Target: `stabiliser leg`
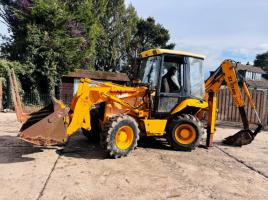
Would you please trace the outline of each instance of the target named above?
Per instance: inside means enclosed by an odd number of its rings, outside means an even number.
[[[209,110],[208,115],[207,133],[207,137],[206,144],[207,147],[212,147],[213,145],[213,138],[215,131],[216,118],[217,106],[217,98],[215,93],[214,92],[210,92],[209,94],[208,103],[209,108],[207,109]]]

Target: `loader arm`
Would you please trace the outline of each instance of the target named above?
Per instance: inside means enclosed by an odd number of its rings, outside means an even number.
[[[236,71],[237,63],[231,60],[225,60],[216,70],[205,82],[205,98],[208,103],[208,115],[207,138],[207,146],[212,146],[213,142],[213,137],[215,130],[216,117],[217,107],[217,99],[216,95],[219,91],[220,87],[223,84],[224,80],[226,84],[231,93],[234,102],[239,111],[243,125],[243,133],[245,132],[249,133],[251,137],[251,141],[240,141],[237,146],[241,146],[248,142],[250,143],[261,129],[262,128],[261,121],[257,112],[255,108],[255,104],[250,94],[246,83],[242,77]],[[251,107],[254,111],[257,117],[258,121],[258,128],[253,132],[249,130],[249,123],[245,109],[245,102],[242,96],[241,89],[243,90],[245,94],[249,101]]]
[[[106,82],[107,83],[103,83],[84,78],[86,79],[81,79],[76,93],[71,102],[70,107],[67,106],[62,102],[53,98],[53,104],[46,107],[36,112],[31,114],[31,116],[23,125],[20,131],[19,137],[29,142],[34,144],[47,146],[60,144],[68,140],[66,139],[81,128],[90,131],[91,129],[90,110],[97,104],[105,102],[105,110],[103,122],[104,123],[111,117],[114,115],[127,114],[138,117],[148,117],[147,104],[142,97],[146,96],[148,88],[146,87],[129,87]],[[91,82],[94,86],[90,85]]]
[[[141,101],[136,105],[132,105],[125,100],[125,98],[131,98],[131,97],[135,98],[141,96],[141,94],[145,94],[147,89],[146,87],[139,87],[135,88],[123,86],[112,83],[105,83],[95,82],[96,86],[90,88],[89,83],[92,81],[89,79],[81,79],[76,95],[74,96],[70,105],[70,114],[66,119],[66,123],[69,124],[67,128],[67,135],[69,136],[71,135],[80,128],[88,130],[92,129],[91,128],[90,119],[90,115],[89,110],[95,105],[104,102],[108,104],[112,104],[112,107],[118,107],[123,112],[127,112],[135,116],[144,117],[147,113],[138,108],[145,102]],[[110,114],[106,113],[106,117]]]

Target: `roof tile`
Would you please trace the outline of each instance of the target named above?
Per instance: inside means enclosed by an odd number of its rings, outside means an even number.
[[[129,77],[126,75],[128,74],[122,73],[109,72],[103,71],[99,71],[81,70],[75,70],[74,72],[70,72],[70,73],[66,75],[62,75],[65,77],[82,78],[89,78],[95,80],[99,80],[116,81],[120,81],[125,82],[129,81]]]

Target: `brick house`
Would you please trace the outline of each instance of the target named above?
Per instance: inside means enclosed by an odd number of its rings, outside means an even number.
[[[245,65],[238,63],[237,68],[238,72],[244,77],[249,87],[250,88],[259,89],[268,90],[268,76],[262,68],[247,64]]]

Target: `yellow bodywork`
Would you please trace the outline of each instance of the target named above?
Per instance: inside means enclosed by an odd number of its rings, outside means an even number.
[[[212,144],[215,131],[216,120],[217,110],[217,98],[215,94],[213,94],[209,97],[208,104],[209,104],[208,111],[209,109],[208,116],[208,123],[207,128],[209,135],[208,139],[210,144]]]
[[[70,106],[71,114],[64,120],[69,124],[67,128],[67,135],[71,135],[80,128],[83,128],[87,130],[91,130],[90,119],[90,115],[89,110],[95,105],[104,101],[107,105],[105,111],[103,124],[112,116],[120,114],[127,114],[143,118],[148,117],[148,111],[146,111],[146,104],[141,97],[145,95],[147,88],[145,87],[131,87],[123,86],[112,83],[103,83],[97,82],[95,86],[89,86],[92,80],[88,79],[81,79],[76,95],[73,98]]]
[[[238,78],[235,71],[232,61],[228,60],[225,60],[221,65],[220,67],[222,71],[219,74],[216,78],[212,76],[206,81],[205,85],[206,91],[206,95],[205,99],[208,100],[208,94],[211,92],[216,93],[218,92],[223,81],[225,81],[232,94],[232,97],[237,107],[244,107],[245,105],[244,98],[243,100],[242,96],[238,83]],[[248,96],[250,100],[250,102],[253,102],[251,97],[248,91]],[[246,84],[243,88],[247,88]]]
[[[144,123],[147,136],[161,136],[165,134],[165,130],[167,122],[167,120],[165,119],[147,119],[143,120],[144,122]]]
[[[140,58],[144,58],[158,55],[165,54],[171,54],[181,56],[186,56],[198,58],[205,59],[205,56],[201,54],[197,54],[189,52],[183,51],[174,50],[162,49],[152,49],[145,51],[139,54]]]
[[[172,115],[177,113],[188,107],[194,107],[202,109],[204,109],[208,107],[208,103],[204,101],[202,101],[195,99],[187,99],[185,100],[178,105],[171,113]]]
[[[80,80],[77,92],[73,98],[69,108],[65,106],[63,102],[55,100],[54,110],[51,115],[47,115],[41,122],[37,121],[29,130],[23,131],[22,138],[35,144],[44,144],[44,140],[48,141],[52,144],[56,144],[64,141],[66,134],[69,136],[76,132],[80,128],[87,130],[91,130],[90,110],[100,103],[105,102],[105,107],[103,117],[99,120],[102,127],[108,122],[111,117],[122,115],[128,115],[135,119],[139,129],[146,132],[147,136],[162,136],[166,133],[166,129],[170,122],[180,114],[189,114],[197,116],[203,112],[208,111],[208,121],[207,125],[208,135],[207,146],[211,146],[215,129],[217,105],[217,100],[216,95],[224,80],[230,90],[234,101],[236,105],[240,110],[244,109],[245,105],[238,83],[238,78],[234,66],[234,62],[229,60],[225,60],[212,76],[211,75],[205,83],[205,94],[204,101],[192,98],[188,98],[179,103],[165,118],[161,119],[153,118],[158,115],[153,115],[155,111],[153,108],[154,104],[153,99],[159,98],[157,88],[152,89],[149,85],[144,86],[130,87],[107,82],[103,83],[90,80],[86,78]],[[119,149],[124,150],[128,149],[132,144],[134,140],[134,133],[132,128],[126,125],[118,129],[115,135],[115,144]],[[179,125],[175,131],[175,138],[177,142],[185,145],[193,143],[197,137],[197,131],[191,126],[185,123]],[[140,54],[140,58],[145,58],[158,55],[167,54],[204,59],[204,55],[181,51],[158,49],[151,49]],[[255,109],[255,105],[252,99],[245,82],[243,82],[243,88],[252,108]],[[55,141],[53,135],[53,126],[57,132],[59,126],[64,134]],[[44,138],[40,132],[41,128],[54,125],[49,129],[49,133]],[[243,123],[245,127],[248,123],[244,113]],[[30,133],[33,130],[35,134]],[[260,122],[257,112],[255,111]]]
[[[97,83],[96,86],[89,86],[92,80],[88,79],[82,79],[78,87],[78,90],[71,103],[70,108],[71,112],[69,116],[67,116],[65,120],[68,125],[67,130],[67,135],[71,135],[75,132],[80,128],[91,130],[90,118],[90,114],[89,110],[95,105],[102,102],[106,102],[106,107],[104,115],[104,119],[103,124],[111,117],[115,115],[122,114],[128,114],[136,118],[143,118],[144,125],[147,136],[160,136],[164,135],[167,123],[167,119],[148,119],[150,110],[147,108],[148,106],[142,97],[146,94],[147,88],[145,87],[135,87],[135,88],[124,86],[119,85],[112,83]],[[187,107],[196,107],[202,109],[208,107],[207,102],[203,102],[199,100],[193,99],[187,99],[181,103],[172,111],[171,115],[175,114],[181,111]]]
[[[246,107],[245,101],[242,96],[242,93],[238,81],[240,81],[243,83],[242,88],[244,90],[245,94],[248,99],[250,103],[251,108],[254,109],[255,113],[260,124],[261,122],[257,112],[256,111],[254,102],[250,94],[247,86],[244,80],[240,80],[237,73],[235,68],[237,63],[231,60],[225,60],[215,72],[206,80],[205,84],[205,88],[206,92],[205,99],[208,103],[209,107],[208,108],[208,123],[207,127],[208,133],[207,142],[207,146],[212,146],[213,140],[213,135],[215,131],[216,118],[217,106],[217,99],[216,95],[218,92],[224,80],[232,96],[233,100],[236,106],[239,110],[244,127],[245,131],[249,128],[248,119],[246,118],[245,105]]]
[[[144,123],[147,135],[148,136],[162,136],[166,133],[165,131],[167,124],[168,120],[166,119],[146,119],[145,118]],[[199,109],[204,109],[208,107],[208,103],[204,101],[202,101],[195,99],[186,99],[177,106],[170,114],[171,115],[169,116],[174,115],[184,110],[185,108],[190,107],[195,107]]]
[[[249,100],[249,102],[251,106],[252,109],[255,109],[255,107],[256,109],[255,104],[251,96],[247,86],[245,82],[243,84],[243,89],[245,93],[245,94]]]

